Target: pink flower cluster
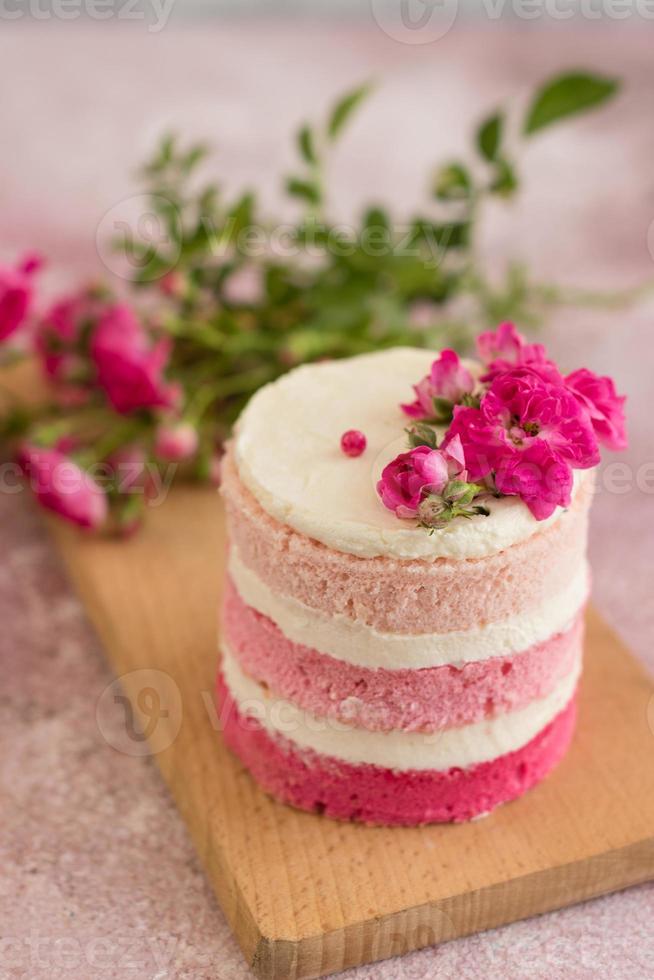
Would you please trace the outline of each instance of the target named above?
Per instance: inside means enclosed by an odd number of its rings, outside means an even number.
[[[57,416],[85,410],[104,416],[106,427],[124,425],[127,442],[116,451],[96,453],[92,434],[86,444],[60,436],[60,423],[41,427],[36,439],[27,439],[18,445],[18,461],[40,504],[83,528],[96,528],[106,523],[110,514],[120,530],[135,523],[133,518],[143,503],[132,495],[147,496],[147,466],[185,461],[199,453],[199,436],[196,426],[182,416],[184,393],[180,385],[167,379],[173,343],[138,318],[131,306],[111,300],[106,293],[92,287],[57,300],[40,317],[34,313],[34,278],[42,263],[39,257],[28,255],[14,267],[0,266],[0,342],[20,333],[30,339],[49,385]],[[126,452],[138,463],[138,476],[127,489],[118,486],[118,469]],[[102,470],[103,480],[91,476],[97,466]],[[131,417],[122,424],[111,415]]]
[[[179,404],[182,392],[179,386],[167,382],[165,378],[171,347],[169,339],[152,340],[147,329],[137,318],[133,310],[124,303],[108,303],[89,290],[63,298],[54,303],[39,321],[35,333],[35,345],[47,376],[56,383],[58,400],[67,405],[86,402],[95,388],[99,387],[113,410],[122,415],[128,415],[140,410],[173,409]]]
[[[415,386],[417,401],[401,408],[412,417],[434,423],[441,398],[452,403],[452,418],[439,450],[429,450],[445,459],[449,453],[462,454],[466,478],[497,494],[519,496],[538,520],[546,519],[558,507],[570,504],[573,471],[598,465],[600,444],[615,450],[626,447],[624,397],[617,394],[612,380],[581,368],[565,378],[540,344],[529,344],[512,324],[504,323],[494,331],[480,334],[476,344],[482,368],[477,385],[453,351],[446,351],[434,362],[429,376]],[[438,484],[425,470],[425,446],[401,455],[384,470],[378,489],[382,502],[399,516],[414,516],[417,511],[416,501],[438,492]],[[411,489],[409,505],[398,504],[405,487]]]

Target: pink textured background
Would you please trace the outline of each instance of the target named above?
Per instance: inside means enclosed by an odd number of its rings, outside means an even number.
[[[396,201],[396,210],[421,199],[429,163],[464,146],[469,119],[499,99],[523,96],[529,83],[560,66],[582,65],[619,73],[630,82],[620,100],[606,113],[543,135],[524,153],[529,182],[518,207],[493,214],[483,245],[493,259],[512,254],[527,258],[545,279],[618,287],[654,274],[646,237],[654,212],[651,25],[644,23],[537,30],[488,24],[483,31],[458,25],[436,45],[412,46],[394,43],[375,26],[246,21],[201,26],[171,25],[155,36],[138,24],[2,23],[0,54],[2,153],[0,157],[0,254],[9,258],[19,248],[38,245],[52,256],[51,287],[98,268],[93,236],[100,216],[131,191],[130,173],[157,134],[170,125],[216,140],[221,166],[234,189],[254,180],[264,185],[266,202],[274,203],[278,176],[292,164],[287,134],[306,112],[314,113],[341,89],[372,74],[380,80],[379,94],[347,136],[333,168],[334,206],[342,217],[369,196]],[[0,569],[0,652],[3,682],[0,698],[0,977],[51,980],[210,978],[237,980],[250,976],[211,892],[182,823],[151,761],[120,756],[105,743],[95,724],[95,703],[112,675],[37,517],[24,498],[1,496],[2,558]],[[346,974],[357,980],[512,978],[632,980],[651,976],[654,959],[654,887],[645,887]],[[627,642],[654,669],[651,590],[652,496],[635,490],[625,495],[602,493],[595,505],[592,538],[596,601]],[[635,466],[652,457],[651,395],[653,302],[649,300],[624,313],[560,313],[551,322],[551,343],[565,364],[612,372],[630,397],[632,447],[626,460]],[[643,750],[643,765],[651,765],[654,739]]]

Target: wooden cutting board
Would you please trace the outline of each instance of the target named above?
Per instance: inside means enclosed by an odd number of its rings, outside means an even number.
[[[257,976],[284,979],[316,977],[506,923],[654,878],[654,685],[594,611],[589,614],[586,663],[578,731],[569,755],[553,775],[525,797],[472,824],[408,829],[365,828],[294,811],[267,798],[222,743],[212,697],[217,658],[217,612],[223,567],[224,529],[220,500],[214,491],[183,488],[174,492],[163,506],[151,510],[144,532],[125,543],[84,537],[58,523],[51,528],[133,709],[115,683],[98,701],[98,724],[121,752],[153,754],[184,818],[222,906],[248,960]],[[134,721],[150,736],[144,742]]]

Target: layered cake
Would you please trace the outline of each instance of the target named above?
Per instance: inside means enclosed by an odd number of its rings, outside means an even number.
[[[297,368],[256,393],[239,420],[223,463],[223,491],[228,517],[229,545],[217,696],[225,740],[265,791],[288,804],[337,818],[400,825],[472,819],[521,794],[545,777],[563,756],[572,737],[582,656],[583,612],[588,593],[587,522],[600,441],[617,449],[625,443],[621,401],[609,380],[581,370],[564,378],[539,345],[529,345],[509,324],[479,338],[479,362],[463,362],[453,353],[401,348]]]

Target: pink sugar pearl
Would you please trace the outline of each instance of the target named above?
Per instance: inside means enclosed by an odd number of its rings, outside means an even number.
[[[357,430],[348,430],[341,436],[341,448],[344,454],[350,457],[358,457],[365,451],[367,443],[365,435],[361,432]]]

